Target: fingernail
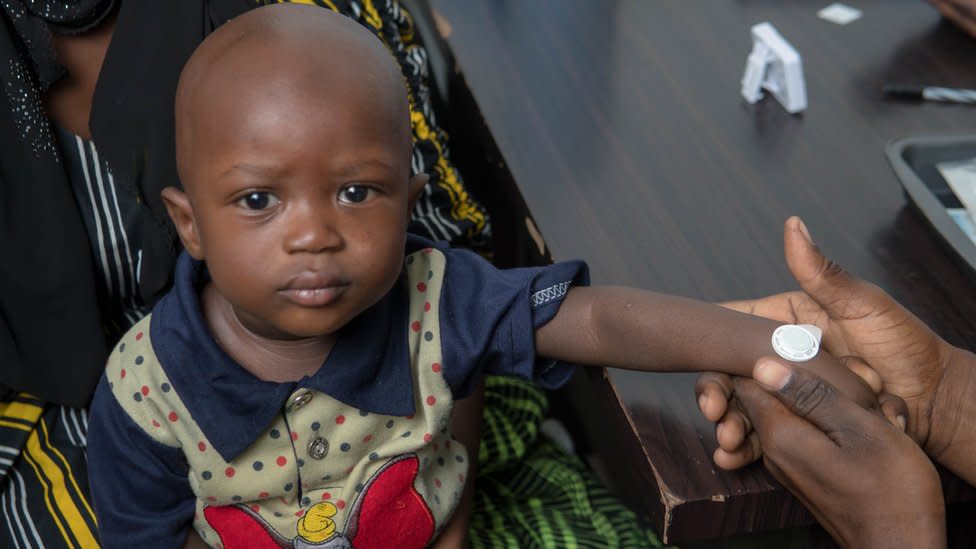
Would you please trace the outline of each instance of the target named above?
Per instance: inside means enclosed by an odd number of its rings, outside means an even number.
[[[896,417],[896,421],[903,433],[907,431],[907,419],[902,415],[897,415]]]
[[[801,234],[805,237],[808,242],[813,243],[812,237],[808,229],[802,219],[798,218],[798,227],[800,230]]]
[[[702,412],[705,412],[706,405],[708,400],[707,396],[705,394],[701,394],[698,398],[698,403],[699,407]]]
[[[772,390],[779,390],[783,388],[789,380],[791,375],[790,369],[772,359],[764,359],[759,362],[754,371],[754,379],[761,384]]]

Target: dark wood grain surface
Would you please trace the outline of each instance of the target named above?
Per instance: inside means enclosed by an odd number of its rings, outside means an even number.
[[[863,18],[843,27],[817,18],[821,3],[790,1],[431,0],[432,5],[447,23],[447,40],[508,166],[556,259],[582,256],[589,262],[594,283],[633,285],[711,301],[759,296],[796,288],[782,259],[782,224],[789,215],[802,215],[822,249],[853,272],[882,286],[953,343],[976,350],[976,293],[973,279],[905,198],[884,154],[886,143],[903,136],[976,132],[976,107],[885,101],[880,88],[889,81],[976,88],[976,42],[940,19],[933,9],[919,0],[860,1]],[[801,524],[811,517],[758,467],[731,474],[714,468],[710,458],[715,445],[712,427],[699,416],[693,394],[694,376],[590,370],[575,404],[598,450],[609,455],[612,484],[650,516],[669,540],[684,541]],[[750,26],[769,20],[802,55],[810,107],[800,116],[789,116],[772,97],[750,106],[739,96],[740,80],[751,45]]]

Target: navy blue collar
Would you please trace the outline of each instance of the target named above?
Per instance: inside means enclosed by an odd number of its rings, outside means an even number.
[[[177,261],[173,289],[155,305],[150,328],[152,345],[163,369],[193,418],[224,460],[231,461],[252,443],[282,410],[286,399],[297,389],[303,387],[320,391],[361,410],[388,415],[405,416],[414,413],[414,394],[407,336],[408,297],[403,288],[403,279],[379,302],[341,329],[335,345],[321,368],[314,374],[295,382],[279,383],[260,380],[239,365],[216,345],[203,317],[198,295],[209,278],[205,265],[183,252]],[[431,245],[430,241],[410,236],[407,250]]]

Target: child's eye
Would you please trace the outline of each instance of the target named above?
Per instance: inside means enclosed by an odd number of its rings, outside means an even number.
[[[277,204],[279,199],[267,191],[255,191],[247,194],[239,199],[238,204],[247,209],[256,211],[266,209]]]
[[[339,195],[340,201],[346,203],[360,203],[364,201],[369,197],[371,190],[367,185],[350,185],[341,189]]]

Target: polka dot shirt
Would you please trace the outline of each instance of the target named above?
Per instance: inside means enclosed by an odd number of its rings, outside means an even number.
[[[259,542],[316,545],[342,539],[366,547],[371,536],[397,547],[425,546],[452,515],[466,481],[469,455],[448,430],[454,398],[464,397],[484,373],[516,375],[553,388],[569,378],[572,367],[535,360],[534,329],[553,317],[569,284],[586,284],[586,267],[576,261],[536,269],[498,270],[473,253],[441,247],[411,236],[402,281],[381,303],[344,328],[333,352],[317,374],[291,384],[259,381],[230,360],[207,334],[196,294],[206,281],[205,268],[183,255],[178,264],[175,289],[124,337],[113,352],[93,402],[89,438],[90,485],[105,546],[178,546],[190,523],[211,547],[260,546]]]

